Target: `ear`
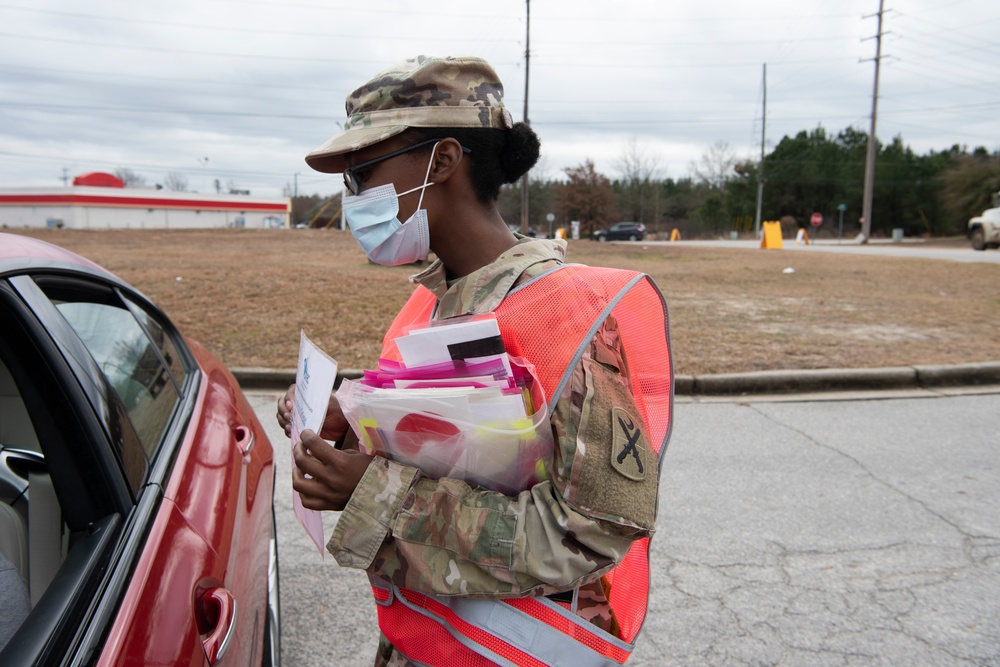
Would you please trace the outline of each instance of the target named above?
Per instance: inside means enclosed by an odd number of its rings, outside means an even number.
[[[444,138],[437,145],[435,152],[429,180],[436,183],[442,183],[453,177],[459,169],[460,164],[464,161],[464,153],[461,145],[455,138]]]

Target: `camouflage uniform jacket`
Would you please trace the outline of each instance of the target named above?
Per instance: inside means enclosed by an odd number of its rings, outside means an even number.
[[[609,493],[607,488],[621,488],[622,481],[608,462],[612,457],[612,408],[622,408],[637,415],[627,381],[627,363],[623,357],[615,323],[610,318],[596,334],[562,396],[558,397],[551,419],[556,441],[552,477],[513,498],[454,479],[433,480],[422,476],[418,469],[375,457],[339,519],[327,548],[341,566],[366,569],[370,575],[422,593],[485,597],[538,596],[579,589],[572,603],[577,612],[609,631],[614,631],[601,576],[620,562],[635,539],[653,534],[656,513],[657,475],[648,475],[626,493]],[[493,311],[512,287],[562,262],[566,242],[522,238],[490,264],[449,285],[440,261],[410,279],[430,289],[439,299],[436,319]]]

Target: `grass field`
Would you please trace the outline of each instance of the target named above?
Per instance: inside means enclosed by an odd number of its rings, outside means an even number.
[[[774,250],[711,249],[684,245],[604,244],[585,240],[569,242],[569,261],[634,269],[650,274],[662,288],[670,308],[675,371],[682,375],[762,370],[891,366],[1000,360],[1000,265]],[[348,232],[320,230],[225,230],[19,231],[66,247],[103,265],[155,300],[185,333],[201,341],[230,365],[293,369],[301,327],[345,369],[372,368],[380,350],[382,334],[412,288],[406,278],[420,267],[381,267],[369,263]]]

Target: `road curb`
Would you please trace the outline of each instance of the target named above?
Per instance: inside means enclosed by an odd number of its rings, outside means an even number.
[[[741,373],[686,375],[675,375],[675,394],[694,396],[797,393],[951,387],[1000,384],[1000,361],[948,365],[924,365],[872,368],[789,370],[778,370]],[[255,367],[235,367],[230,369],[244,390],[283,390],[295,381],[295,369],[271,369]],[[358,379],[364,373],[360,370],[346,369],[338,373],[337,384],[343,379]]]

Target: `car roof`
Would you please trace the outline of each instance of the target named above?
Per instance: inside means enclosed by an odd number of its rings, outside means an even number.
[[[116,276],[99,265],[77,254],[55,245],[36,238],[14,234],[0,233],[0,273],[15,270],[22,270],[26,268],[69,264],[81,268],[90,270],[118,280]]]

